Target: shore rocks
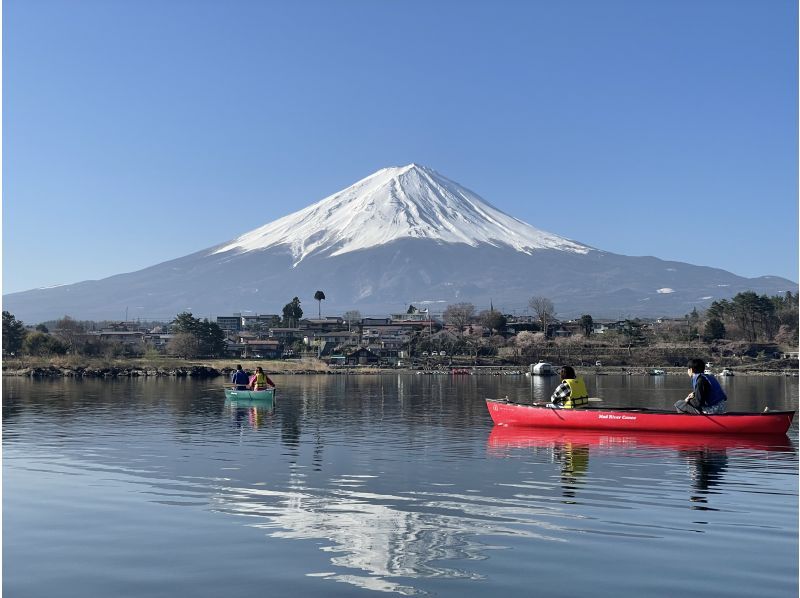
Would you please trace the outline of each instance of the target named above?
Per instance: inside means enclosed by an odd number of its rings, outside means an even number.
[[[147,368],[114,367],[98,368],[81,367],[69,368],[51,366],[41,367],[25,368],[14,370],[4,370],[3,374],[7,376],[16,376],[36,378],[55,378],[62,377],[85,378],[166,377],[188,377],[201,379],[217,377],[224,374],[214,368],[206,366],[199,366],[181,367],[170,369],[155,368],[151,367]]]

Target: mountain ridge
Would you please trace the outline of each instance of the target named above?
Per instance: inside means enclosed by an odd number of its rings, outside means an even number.
[[[413,163],[402,167],[384,168],[309,206],[244,234],[213,249],[214,254],[230,251],[246,252],[282,245],[290,246],[296,264],[310,255],[327,252],[333,256],[380,245],[403,238],[419,238],[471,245],[508,245],[519,251],[530,253],[537,249],[549,248],[586,253],[593,248],[536,228],[501,211],[470,190],[427,167]]]
[[[440,305],[464,301],[488,307],[490,301],[508,313],[525,311],[530,296],[550,297],[560,318],[590,313],[595,317],[634,317],[682,315],[747,289],[770,295],[798,289],[795,282],[772,276],[745,278],[719,269],[650,257],[623,256],[598,249],[538,229],[500,211],[468,189],[426,167],[414,164],[381,170],[309,206],[215,246],[135,271],[98,280],[3,295],[4,308],[26,322],[44,321],[66,315],[81,319],[121,319],[123,315],[171,317],[184,310],[210,317],[243,312],[276,313],[295,295],[311,306],[316,289],[326,293],[325,309],[334,314],[355,308],[366,314],[389,314],[420,300]]]

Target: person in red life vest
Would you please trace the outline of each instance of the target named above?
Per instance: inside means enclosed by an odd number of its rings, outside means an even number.
[[[696,358],[689,360],[687,374],[692,378],[692,390],[685,399],[680,400],[673,405],[679,413],[694,414],[718,414],[725,413],[727,409],[727,396],[714,376],[705,372],[706,363],[701,359]]]
[[[588,406],[589,402],[588,393],[583,379],[578,377],[572,367],[568,366],[563,366],[559,372],[561,382],[552,395],[550,406],[560,408],[582,408]]]
[[[270,387],[275,388],[275,384],[273,382],[264,372],[262,368],[259,365],[256,369],[255,378],[252,382],[252,390],[256,391],[260,390],[264,390]]]

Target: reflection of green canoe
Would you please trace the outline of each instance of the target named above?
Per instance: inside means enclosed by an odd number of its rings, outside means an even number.
[[[269,401],[274,399],[275,395],[275,389],[271,388],[264,390],[255,391],[245,390],[236,390],[224,388],[226,399],[241,401]]]

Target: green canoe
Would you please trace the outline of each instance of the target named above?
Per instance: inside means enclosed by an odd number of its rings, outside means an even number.
[[[273,400],[275,396],[275,388],[271,388],[264,390],[255,391],[226,389],[224,389],[226,399],[242,401],[266,401]]]

